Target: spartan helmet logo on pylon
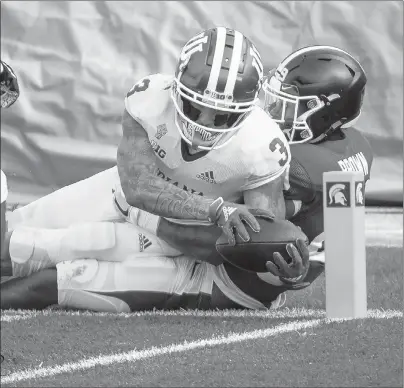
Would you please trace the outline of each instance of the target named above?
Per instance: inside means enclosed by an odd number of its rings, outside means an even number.
[[[329,190],[329,205],[336,204],[334,205],[338,204],[342,206],[348,206],[347,199],[344,193],[345,188],[346,190],[346,185],[341,183],[337,183],[337,184],[332,185]]]
[[[362,182],[358,182],[356,188],[356,204],[359,205],[364,205],[363,190],[363,184]]]

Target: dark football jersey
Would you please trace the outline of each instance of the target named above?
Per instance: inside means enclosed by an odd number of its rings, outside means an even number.
[[[287,217],[296,225],[300,226],[310,241],[323,232],[322,189],[324,172],[333,171],[358,171],[363,172],[366,182],[370,177],[370,171],[373,159],[372,151],[368,142],[358,130],[351,128],[336,132],[330,139],[318,144],[297,144],[291,145],[292,158],[284,194],[286,200],[293,200],[297,211],[295,215]]]
[[[360,171],[364,173],[366,182],[369,178],[373,158],[372,151],[368,142],[358,130],[352,128],[335,132],[330,139],[319,144],[297,144],[291,145],[292,158],[284,194],[286,200],[294,201],[298,210],[292,217],[288,217],[295,225],[300,226],[311,242],[324,232],[322,197],[322,185],[323,173],[329,171]],[[244,292],[267,306],[281,293],[287,289],[281,286],[263,281],[257,274],[245,272],[225,262],[226,270],[231,280]],[[321,250],[321,243],[316,249]]]

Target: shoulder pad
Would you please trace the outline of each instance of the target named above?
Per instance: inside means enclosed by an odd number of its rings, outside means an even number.
[[[163,112],[166,107],[168,102],[170,99],[170,91],[173,78],[172,76],[158,73],[144,77],[135,84],[128,92],[125,98],[125,107],[129,114],[136,120],[140,120],[145,117],[156,116]]]
[[[289,164],[291,159],[291,155],[288,141],[276,122],[272,119],[261,109],[257,107],[252,114],[251,120],[246,123],[247,127],[242,135],[243,147],[243,155],[249,162],[251,175],[249,179],[248,188],[252,188],[259,185],[272,180],[282,174]]]
[[[365,136],[365,134],[356,128],[352,127],[344,131],[345,135],[350,139],[350,141],[355,143],[355,147],[358,151],[362,152],[368,164],[369,174],[365,178],[366,180],[370,179],[370,172],[372,165],[374,156],[373,155],[373,151],[369,142]]]

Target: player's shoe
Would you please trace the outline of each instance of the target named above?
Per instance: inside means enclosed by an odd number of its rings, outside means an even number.
[[[277,298],[271,303],[271,305],[270,309],[273,310],[278,309],[284,306],[286,302],[286,293],[284,292],[280,294],[279,294]]]

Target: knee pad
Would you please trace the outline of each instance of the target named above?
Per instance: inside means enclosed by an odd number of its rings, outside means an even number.
[[[118,313],[123,312],[129,313],[131,310],[127,303],[117,297],[106,295],[101,291],[105,288],[107,274],[104,267],[100,272],[100,265],[96,259],[82,259],[81,260],[67,261],[57,264],[58,303],[60,305],[64,307],[90,310],[93,311]]]
[[[58,288],[70,288],[72,284],[77,284],[81,286],[91,283],[96,278],[99,271],[99,265],[97,259],[78,259],[80,260],[69,261],[65,261],[61,262],[56,265],[58,282]]]
[[[96,223],[77,224],[68,228],[60,239],[60,244],[59,253],[57,249],[51,253],[60,255],[56,262],[85,258],[96,258],[102,252],[110,249],[114,247],[116,243],[115,232],[115,227],[114,223],[108,222],[100,222]]]

